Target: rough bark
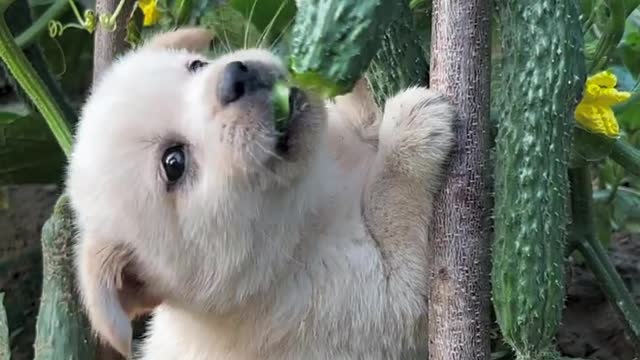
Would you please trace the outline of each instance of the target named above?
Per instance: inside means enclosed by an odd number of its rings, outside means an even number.
[[[95,83],[104,71],[113,61],[115,57],[127,49],[127,44],[125,40],[127,17],[131,12],[136,2],[133,0],[127,0],[116,21],[116,27],[115,31],[106,28],[99,23],[96,28],[94,42],[94,56],[93,81]],[[96,10],[97,14],[113,14],[121,0],[96,0]]]
[[[476,360],[489,359],[490,353],[489,325],[490,317],[490,229],[489,218],[490,200],[488,187],[490,172],[488,168],[489,139],[490,41],[490,18],[491,2],[487,0],[433,0],[433,8],[431,50],[431,87],[444,93],[457,108],[458,116],[455,125],[456,148],[450,159],[448,172],[434,210],[434,220],[431,233],[434,262],[430,281],[431,291],[429,306],[429,360],[456,360],[461,359]]]

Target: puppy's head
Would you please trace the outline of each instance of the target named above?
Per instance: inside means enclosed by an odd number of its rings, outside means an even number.
[[[163,302],[170,302],[200,312],[216,311],[240,302],[275,272],[270,264],[286,253],[291,244],[283,244],[269,229],[287,230],[281,219],[284,214],[271,214],[268,210],[284,212],[285,222],[295,223],[303,210],[301,197],[325,130],[325,115],[322,103],[310,95],[294,89],[290,97],[290,117],[284,130],[276,131],[272,101],[272,88],[275,81],[285,76],[285,69],[277,58],[265,50],[240,50],[211,60],[195,51],[209,44],[211,37],[205,30],[183,29],[175,32],[160,34],[139,49],[123,56],[97,82],[83,109],[68,170],[67,186],[80,234],[76,257],[79,285],[90,320],[99,334],[123,354],[129,353],[131,337],[130,318]],[[263,268],[252,272],[250,266]]]

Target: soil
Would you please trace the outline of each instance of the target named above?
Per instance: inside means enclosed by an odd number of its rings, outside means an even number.
[[[640,359],[634,352],[632,345],[626,335],[625,330],[614,308],[609,304],[592,273],[584,265],[574,262],[571,266],[571,280],[567,293],[566,306],[563,318],[563,323],[559,331],[557,338],[560,349],[567,356],[586,359],[609,360],[629,360]],[[612,239],[609,250],[610,258],[619,274],[634,297],[637,304],[640,304],[640,234],[615,234]]]
[[[40,237],[41,229],[44,223],[49,216],[57,197],[57,189],[53,186],[31,185],[27,186],[0,188],[4,206],[0,206],[0,292],[5,293],[4,307],[6,308],[10,333],[10,343],[13,360],[28,360],[33,359],[33,351],[32,347],[37,310],[41,286],[41,274]]]
[[[38,250],[39,246],[40,230],[51,210],[58,194],[56,188],[51,186],[23,186],[9,188],[9,207],[5,209],[0,206],[0,292],[6,292],[5,306],[10,314],[11,346],[14,360],[27,360],[33,358],[32,345],[40,279],[39,272],[41,268],[39,255],[28,254],[30,249]],[[623,327],[614,310],[606,300],[594,277],[584,265],[575,262],[570,265],[570,284],[567,290],[567,297],[563,323],[558,334],[557,341],[560,349],[565,356],[583,359],[606,360],[637,360]],[[640,304],[640,235],[616,234],[611,241],[610,256],[616,268],[639,304]],[[101,360],[111,360],[120,358],[112,353],[99,356]],[[19,261],[9,261],[14,256],[20,257]]]

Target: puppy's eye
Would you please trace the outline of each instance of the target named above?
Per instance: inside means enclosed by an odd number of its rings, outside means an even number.
[[[195,60],[188,63],[187,67],[190,72],[195,72],[197,71],[208,64],[207,62],[204,62],[200,60]]]
[[[164,153],[162,159],[162,164],[167,180],[169,184],[173,184],[179,180],[182,176],[185,170],[186,164],[186,158],[184,152],[183,146],[174,146],[167,149]]]

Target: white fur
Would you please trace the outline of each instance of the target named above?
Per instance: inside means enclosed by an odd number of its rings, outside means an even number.
[[[426,309],[428,258],[427,232],[433,199],[451,144],[453,111],[439,95],[424,88],[411,88],[389,100],[382,118],[361,84],[354,93],[310,110],[301,121],[304,125],[297,136],[305,142],[296,161],[278,161],[269,169],[263,164],[274,157],[273,141],[266,126],[270,115],[248,103],[230,113],[216,104],[215,87],[221,67],[231,60],[254,60],[282,70],[280,62],[264,50],[244,50],[215,59],[202,73],[190,74],[183,68],[188,60],[202,56],[185,50],[145,47],[126,55],[101,78],[84,107],[69,168],[67,183],[79,230],[78,261],[79,284],[91,322],[98,333],[123,353],[128,353],[131,333],[127,320],[131,312],[116,300],[122,266],[131,261],[146,290],[162,302],[154,309],[150,331],[135,358],[147,360],[263,359],[267,360],[332,359],[398,359],[405,353],[426,348]],[[198,172],[189,185],[168,193],[161,178],[158,150],[163,138],[175,136],[190,142]],[[237,143],[219,139],[238,119],[255,121]]]

